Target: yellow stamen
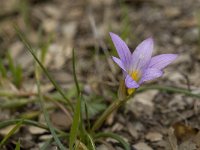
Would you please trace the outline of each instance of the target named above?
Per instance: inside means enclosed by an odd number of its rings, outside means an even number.
[[[129,95],[130,95],[134,93],[136,89],[134,88],[130,88],[132,89],[127,89],[128,96]]]
[[[139,79],[139,71],[135,70],[137,71],[133,71],[133,73],[131,75],[132,78],[136,81],[140,80]]]
[[[135,81],[139,81],[140,77],[140,75],[139,71],[135,70],[137,71],[133,71],[131,75],[132,79]],[[129,88],[131,89],[127,89],[128,96],[129,95],[130,95],[134,93],[135,92],[135,88]]]

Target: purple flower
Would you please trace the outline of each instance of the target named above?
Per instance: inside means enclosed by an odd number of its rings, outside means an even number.
[[[113,33],[110,33],[111,38],[113,42],[119,56],[119,58],[114,57],[113,55],[113,59],[119,66],[122,69],[125,76],[125,84],[128,89],[128,93],[130,94],[132,89],[138,88],[140,85],[146,81],[152,80],[159,77],[163,75],[163,71],[162,70],[173,61],[177,58],[177,54],[163,54],[152,57],[153,47],[154,43],[152,38],[149,38],[145,40],[136,47],[135,51],[131,54],[131,53],[128,47],[124,41],[117,35]]]

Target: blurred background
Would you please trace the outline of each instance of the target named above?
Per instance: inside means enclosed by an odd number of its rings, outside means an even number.
[[[48,51],[45,61],[46,68],[55,69],[59,69],[66,66],[71,57],[72,50],[74,47],[81,62],[83,58],[87,62],[79,64],[85,66],[77,70],[84,72],[90,72],[97,71],[100,66],[97,68],[86,63],[93,61],[100,63],[98,59],[105,54],[110,55],[115,55],[109,36],[109,32],[113,32],[120,35],[128,44],[133,51],[137,44],[148,37],[152,36],[156,43],[155,54],[164,53],[176,53],[180,54],[179,63],[184,60],[185,64],[181,63],[178,68],[182,73],[187,74],[187,71],[193,71],[198,61],[199,57],[199,6],[200,4],[198,0],[193,0],[189,1],[185,0],[158,0],[123,0],[119,1],[111,0],[73,0],[75,1],[66,0],[1,0],[0,11],[0,52],[2,59],[9,50],[15,62],[21,65],[23,70],[29,70],[32,63],[32,59],[25,51],[24,44],[20,42],[13,27],[15,24],[19,27],[27,37],[33,47],[38,50],[45,49]],[[195,80],[194,84],[198,84],[198,80]],[[101,74],[107,76],[107,74]]]
[[[57,82],[67,91],[68,96],[73,98],[75,89],[73,80],[72,65],[72,49],[75,48],[76,60],[76,68],[81,87],[86,98],[94,102],[91,107],[91,119],[93,120],[98,113],[105,109],[106,105],[116,98],[119,81],[122,75],[120,68],[113,63],[110,56],[112,55],[117,56],[113,45],[109,36],[109,32],[113,32],[121,36],[126,42],[132,51],[140,42],[149,37],[153,37],[155,42],[154,54],[173,53],[179,54],[178,59],[169,67],[165,71],[164,77],[151,83],[185,88],[200,94],[200,37],[199,33],[200,27],[200,0],[0,0],[0,53],[1,91],[9,91],[29,93],[33,93],[37,92],[34,76],[34,60],[17,35],[14,26],[18,26],[21,31],[26,37],[34,49],[38,51],[38,55],[45,66]],[[162,93],[157,90],[153,90],[137,95],[135,100],[127,105],[125,110],[121,110],[117,118],[115,114],[108,120],[107,125],[113,131],[124,135],[134,145],[141,141],[150,130],[158,132],[162,136],[161,140],[165,139],[165,129],[173,123],[177,121],[187,121],[194,127],[199,128],[199,108],[200,104],[198,99],[184,96],[179,94]],[[18,117],[22,114],[28,114],[39,111],[38,105],[26,102],[21,110],[15,108],[14,112],[10,111],[11,107],[1,107],[0,120]],[[69,129],[70,122],[64,115],[60,117],[62,113],[57,109],[52,112],[51,120],[55,125],[65,129]],[[44,93],[54,93],[55,89],[44,75],[41,86]],[[150,139],[150,147],[160,147],[152,144]],[[3,98],[1,100],[3,105],[7,99]],[[37,118],[41,115],[30,114]],[[128,129],[122,128],[128,124]],[[32,136],[32,130],[29,130]],[[135,122],[134,126],[131,122]]]

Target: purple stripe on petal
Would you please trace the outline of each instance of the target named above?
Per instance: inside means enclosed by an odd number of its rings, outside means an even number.
[[[110,32],[110,35],[116,49],[121,60],[124,65],[125,68],[127,69],[129,67],[131,59],[131,53],[128,47],[124,41],[117,35],[113,33]]]
[[[124,66],[121,60],[120,59],[113,56],[112,57],[113,61],[122,69],[124,70],[122,71],[126,71]]]
[[[155,79],[161,76],[162,76],[163,72],[161,70],[154,68],[149,68],[147,69],[146,69],[140,81],[139,80],[139,84],[142,84],[143,82]]]
[[[153,57],[152,58],[150,62],[149,67],[152,68],[160,69],[160,70],[164,68],[177,58],[178,55],[174,54],[160,54],[162,55],[158,55]]]
[[[148,63],[149,63],[152,56],[153,48],[154,43],[152,38],[148,38],[138,45],[132,55],[132,56],[131,60],[132,58],[131,66],[132,70],[141,70],[146,67]]]
[[[125,79],[125,83],[128,89],[129,88],[138,88],[139,86],[139,84],[135,81],[134,81],[130,75],[127,75]]]

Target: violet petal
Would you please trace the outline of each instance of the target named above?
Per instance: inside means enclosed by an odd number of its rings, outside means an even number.
[[[178,55],[174,54],[160,54],[162,55],[158,55],[153,57],[152,58],[149,65],[150,68],[155,68],[160,70],[164,68],[177,58]]]
[[[125,83],[128,89],[129,88],[138,88],[139,86],[139,84],[135,81],[134,81],[130,75],[127,75],[125,79]]]
[[[149,68],[146,70],[145,71],[140,81],[139,80],[139,84],[142,84],[143,82],[155,79],[163,75],[163,72],[161,70],[154,68]]]
[[[128,47],[124,41],[117,35],[111,32],[110,31],[110,35],[115,47],[122,62],[125,68],[128,68],[130,64],[131,57],[131,53]]]
[[[126,72],[125,68],[121,60],[120,59],[113,56],[112,57],[113,61],[122,69],[124,69],[122,70]]]
[[[152,55],[153,49],[153,40],[152,38],[148,38],[138,45],[132,55],[132,56],[131,60],[132,58],[131,66],[132,70],[130,71],[136,70],[140,70],[147,66],[150,61]]]

